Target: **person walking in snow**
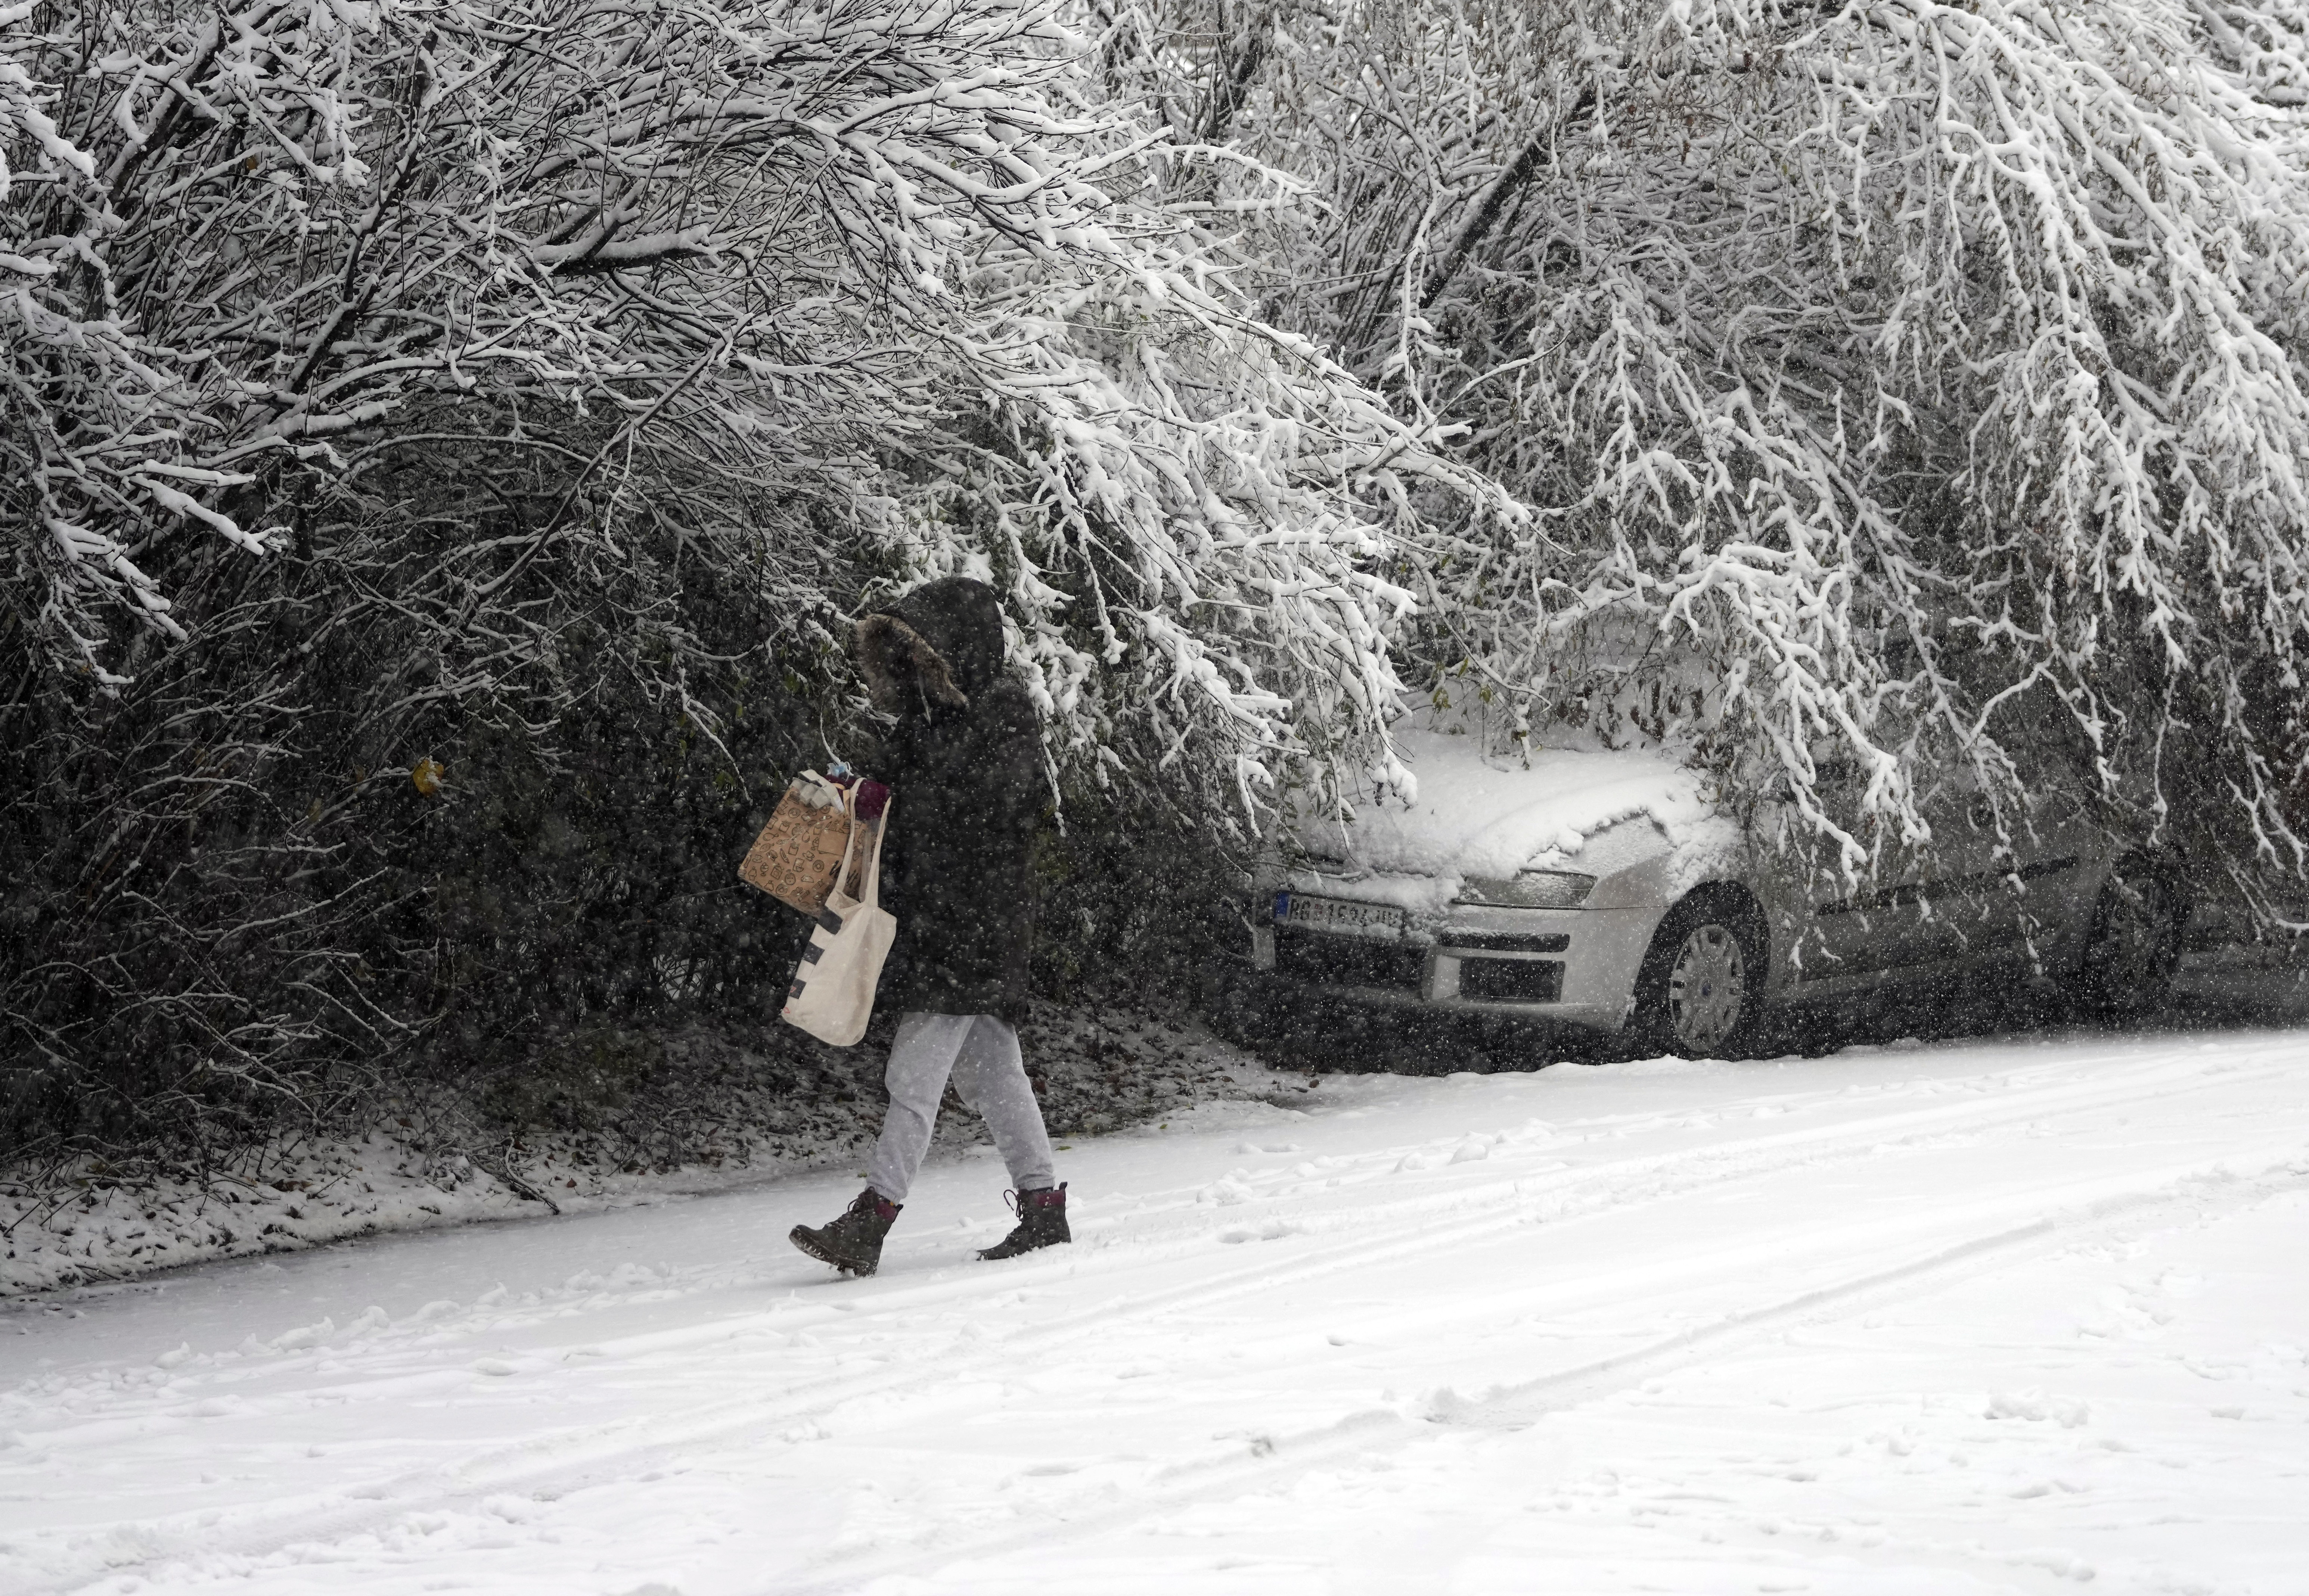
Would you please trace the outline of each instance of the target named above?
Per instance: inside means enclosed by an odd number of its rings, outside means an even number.
[[[1023,1063],[1016,1025],[1025,1011],[1033,906],[1028,853],[1045,789],[1038,719],[1029,695],[1006,668],[1000,609],[992,589],[971,578],[944,578],[919,587],[859,625],[853,643],[858,662],[877,705],[897,719],[869,772],[892,786],[902,803],[883,855],[883,903],[895,914],[898,933],[882,974],[878,1000],[902,1012],[885,1075],[890,1100],[864,1190],[843,1214],[822,1227],[795,1226],[789,1238],[800,1251],[852,1274],[871,1274],[931,1141],[939,1101],[950,1077],[964,1102],[983,1117],[1011,1178],[1017,1226],[980,1257],[999,1260],[1069,1240],[1064,1184],[1054,1184],[1051,1143]]]

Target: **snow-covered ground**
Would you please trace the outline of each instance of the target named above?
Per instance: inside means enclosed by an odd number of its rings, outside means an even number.
[[[843,1282],[785,1247],[790,1223],[828,1217],[855,1187],[847,1172],[557,1221],[393,1236],[0,1307],[0,1590],[688,1596],[801,1592],[1077,1593],[1726,1592],[2309,1592],[2309,1033],[2266,1031],[1977,1040],[1736,1065],[1652,1062],[1517,1075],[1327,1079],[1303,1112],[1234,1101],[1071,1147],[1077,1245],[1001,1266],[969,1258],[1004,1227],[999,1165],[978,1154],[932,1164],[876,1280]]]

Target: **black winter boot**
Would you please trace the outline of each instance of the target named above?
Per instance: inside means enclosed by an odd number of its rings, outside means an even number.
[[[820,1229],[796,1225],[790,1233],[790,1240],[798,1249],[849,1274],[869,1276],[877,1272],[882,1245],[903,1206],[888,1202],[869,1186],[838,1217]]]
[[[1066,1215],[1066,1185],[1062,1183],[1058,1187],[1005,1193],[1020,1221],[999,1245],[979,1252],[983,1260],[1004,1260],[1051,1245],[1070,1243],[1071,1237]]]

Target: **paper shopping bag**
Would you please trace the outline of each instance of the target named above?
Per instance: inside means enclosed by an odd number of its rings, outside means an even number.
[[[825,907],[850,841],[853,817],[850,791],[813,770],[794,780],[739,867],[740,878],[807,915],[815,916]],[[856,819],[865,822],[878,839],[883,789],[878,782],[860,783]],[[858,884],[853,865],[852,876],[841,884],[854,893]]]

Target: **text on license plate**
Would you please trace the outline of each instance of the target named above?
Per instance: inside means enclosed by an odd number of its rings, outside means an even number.
[[[1404,925],[1404,910],[1399,907],[1315,897],[1283,890],[1276,894],[1273,918],[1276,923],[1344,931],[1364,930],[1399,934]]]

